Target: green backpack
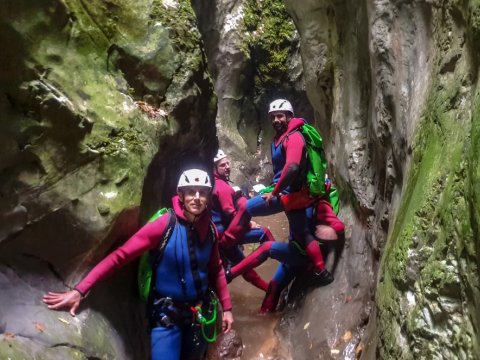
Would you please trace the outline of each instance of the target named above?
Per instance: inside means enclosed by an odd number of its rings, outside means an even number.
[[[153,270],[161,259],[162,255],[174,228],[176,221],[176,216],[172,209],[163,208],[159,210],[150,218],[148,222],[153,222],[161,216],[168,212],[170,213],[169,221],[164,235],[161,240],[158,248],[153,251],[146,252],[141,256],[137,275],[140,298],[144,301],[148,300],[152,284],[154,283],[154,272]]]
[[[338,215],[340,207],[340,203],[339,194],[337,188],[333,185],[331,185],[330,190],[328,195],[329,197],[329,201],[335,214]]]
[[[307,180],[307,184],[310,195],[315,196],[321,196],[325,195],[325,178],[327,167],[327,163],[323,147],[323,141],[317,130],[312,126],[305,123],[301,128],[301,132],[305,140],[307,157],[308,161],[306,178]]]
[[[306,178],[309,194],[313,196],[321,196],[325,195],[325,178],[327,167],[327,163],[323,147],[323,141],[317,130],[312,126],[306,123],[306,120],[302,119],[305,122],[300,131],[305,141],[307,158],[308,161]],[[273,191],[274,185],[272,185],[261,190],[259,193],[262,194]],[[297,131],[295,129],[291,134]]]

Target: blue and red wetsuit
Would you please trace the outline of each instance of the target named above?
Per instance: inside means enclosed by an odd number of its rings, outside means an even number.
[[[275,310],[278,302],[281,291],[299,274],[311,270],[313,264],[308,257],[296,246],[291,242],[286,243],[282,242],[265,242],[244,260],[231,269],[231,273],[233,277],[240,276],[244,271],[249,271],[263,262],[268,258],[277,259],[280,263],[275,274],[269,284],[266,296],[261,307],[260,312],[267,312]],[[343,246],[345,225],[343,223],[334,212],[330,203],[326,198],[321,198],[315,205],[307,209],[307,214],[310,233],[314,234],[316,225],[324,225],[330,227],[335,231],[338,239],[334,242],[317,238],[316,240]],[[340,254],[335,249],[336,255],[335,263],[340,255]]]
[[[236,200],[235,190],[228,184],[227,180],[222,177],[215,170],[215,185],[212,198],[213,205],[212,210],[212,218],[219,234],[220,242],[220,251],[225,260],[230,262],[234,265],[242,261],[245,257],[239,245],[250,243],[257,243],[267,241],[274,241],[272,234],[268,228],[262,227],[251,229],[250,224],[251,217],[246,210],[246,197],[241,197]],[[252,269],[242,274],[245,280],[251,283],[255,286],[265,291],[267,290],[268,284]]]
[[[212,238],[210,228],[210,214],[206,210],[193,224],[188,222],[183,213],[183,205],[176,195],[172,200],[173,208],[177,219],[174,230],[165,249],[163,256],[156,270],[156,279],[155,288],[157,292],[157,297],[169,297],[176,303],[195,304],[200,303],[206,299],[209,286],[216,292],[224,310],[231,310],[232,306],[218,248],[218,241]],[[140,256],[146,251],[156,249],[166,230],[170,215],[166,213],[154,221],[145,225],[124,244],[110,254],[96,266],[90,272],[75,288],[84,295],[98,282],[109,276],[121,267]],[[198,331],[198,326],[192,326],[191,313],[189,324],[173,324],[169,326],[157,326],[152,329],[151,336],[152,360],[160,359],[175,360],[186,358],[201,359],[206,350],[207,345]],[[197,267],[194,275],[191,264],[191,251],[195,252]]]
[[[265,216],[285,211],[287,217],[289,222],[290,230],[295,240],[304,246],[309,257],[313,264],[314,270],[318,272],[325,270],[325,266],[321,251],[319,246],[310,232],[307,217],[306,209],[310,206],[312,202],[304,185],[306,181],[306,168],[307,164],[305,142],[303,136],[299,130],[305,123],[304,119],[292,118],[288,123],[286,131],[275,138],[272,144],[272,159],[274,175],[273,181],[275,186],[271,194],[275,196],[268,205],[261,195],[255,197],[247,201],[247,210],[251,216]],[[295,202],[297,206],[298,210],[286,210],[280,196],[289,196],[289,202]],[[259,262],[264,259],[260,257]]]

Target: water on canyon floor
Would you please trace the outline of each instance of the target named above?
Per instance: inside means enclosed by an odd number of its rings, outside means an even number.
[[[277,324],[280,319],[281,314],[277,314],[258,315],[258,311],[264,297],[265,293],[243,280],[240,276],[234,280],[229,286],[233,301],[235,321],[234,326],[235,330],[240,334],[244,346],[242,358],[246,360],[263,359],[289,359],[288,352],[282,345],[275,331]],[[260,224],[269,227],[272,233],[277,241],[286,241],[288,233],[288,223],[285,215],[282,213],[276,215],[253,219]],[[257,268],[257,272],[267,281],[271,279],[277,267],[278,262],[269,258],[266,262]],[[249,254],[258,245],[250,245],[245,247],[245,255]]]

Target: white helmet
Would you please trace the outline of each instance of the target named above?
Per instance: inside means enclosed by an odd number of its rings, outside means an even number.
[[[293,115],[294,114],[292,105],[291,104],[288,100],[282,99],[278,99],[270,103],[269,110],[269,114],[276,111],[289,112]]]
[[[202,170],[196,169],[191,169],[183,172],[180,177],[177,186],[177,190],[184,187],[194,186],[198,186],[205,187],[211,189],[212,187],[211,183],[210,178],[206,172]]]
[[[223,150],[219,149],[215,157],[214,158],[214,163],[215,163],[227,157],[227,156],[224,152]]]

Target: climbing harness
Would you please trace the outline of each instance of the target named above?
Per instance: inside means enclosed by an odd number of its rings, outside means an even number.
[[[202,337],[209,343],[215,342],[218,336],[217,331],[217,310],[218,300],[214,294],[210,293],[210,300],[203,303],[199,301],[196,305],[186,302],[177,302],[169,297],[163,297],[156,299],[153,303],[153,309],[151,321],[151,328],[159,327],[165,327],[170,328],[174,326],[199,326]],[[203,310],[205,304],[209,304],[205,313]]]
[[[201,333],[203,337],[207,342],[212,343],[216,341],[217,337],[217,328],[216,324],[217,320],[217,304],[218,300],[216,298],[212,298],[210,302],[208,312],[212,314],[211,318],[207,319],[205,315],[202,312],[202,306],[198,305],[194,307],[190,307],[197,323],[201,325]],[[209,337],[206,333],[206,328],[213,327],[213,335]]]

